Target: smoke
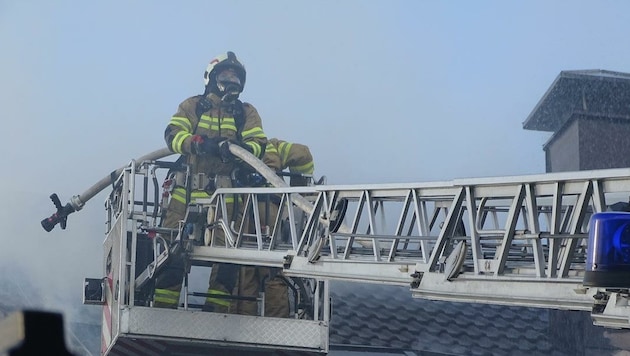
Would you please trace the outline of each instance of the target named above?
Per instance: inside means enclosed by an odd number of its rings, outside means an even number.
[[[94,335],[86,334],[75,336],[78,331],[97,331],[100,323],[100,307],[82,304],[83,279],[87,277],[101,277],[102,249],[101,245],[104,235],[99,235],[97,225],[103,225],[104,214],[93,206],[70,216],[67,230],[61,230],[58,225],[51,233],[45,232],[40,224],[41,219],[51,215],[55,210],[46,193],[39,190],[8,189],[4,192],[7,197],[3,206],[0,221],[4,231],[0,236],[0,289],[2,296],[0,307],[4,315],[17,310],[41,310],[63,314],[67,341],[81,355],[88,355],[95,352],[94,345],[99,343],[98,332]]]

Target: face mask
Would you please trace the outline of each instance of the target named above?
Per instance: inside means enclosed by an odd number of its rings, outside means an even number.
[[[242,91],[242,87],[241,82],[236,72],[232,69],[225,69],[218,73],[216,78],[217,84],[218,89],[224,94],[234,95],[238,95]]]

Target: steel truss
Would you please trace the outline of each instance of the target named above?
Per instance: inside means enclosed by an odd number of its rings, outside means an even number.
[[[248,188],[219,190],[210,200],[198,202],[202,207],[214,211],[215,224],[229,225],[221,221],[222,202],[229,197],[240,196],[245,205],[245,220],[254,221],[255,232],[244,239],[245,233],[235,228],[226,231],[230,243],[226,246],[195,247],[192,257],[198,259],[231,261],[281,267],[287,275],[317,278],[408,285],[413,296],[430,299],[592,311],[596,295],[609,292],[582,286],[587,248],[590,215],[604,211],[611,204],[630,198],[630,169],[607,170],[490,178],[460,179],[447,182],[404,184],[339,186],[316,186],[300,188]],[[286,221],[291,229],[269,231],[261,224],[258,206],[271,196],[280,197],[282,207],[274,221]],[[628,327],[628,311],[618,312],[628,291],[620,291],[615,298],[616,327]],[[298,221],[295,200],[298,194],[313,203],[302,222]],[[611,326],[610,318],[593,313],[595,324]]]

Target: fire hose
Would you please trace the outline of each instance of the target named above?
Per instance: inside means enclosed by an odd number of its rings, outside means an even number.
[[[117,169],[97,182],[81,194],[72,197],[66,205],[62,205],[57,195],[53,193],[50,197],[58,211],[49,217],[42,220],[40,225],[49,233],[58,223],[62,229],[65,229],[68,215],[74,212],[81,210],[88,201],[108,186],[112,181],[113,177],[117,177],[128,166],[124,166]],[[272,185],[279,188],[289,186],[276,172],[267,166],[259,159],[244,148],[227,140],[221,144],[227,144],[229,149],[230,153],[239,158],[256,170],[259,173]],[[314,208],[312,203],[298,193],[293,193],[291,196],[296,206],[307,214],[312,214]],[[173,154],[168,148],[164,147],[140,157],[135,161],[140,162],[155,160],[166,157]],[[335,230],[341,232],[349,233],[350,229],[346,226],[342,224],[335,228]],[[330,220],[324,216],[320,216],[319,221],[327,227],[330,227]],[[371,243],[363,242],[358,242],[365,247],[372,247]],[[319,245],[314,250],[319,250],[323,244],[323,241],[316,241]]]
[[[42,220],[40,225],[49,233],[58,223],[62,229],[66,229],[67,220],[67,216],[72,213],[81,210],[88,201],[112,183],[112,179],[120,175],[127,166],[123,166],[115,170],[108,175],[104,177],[81,194],[73,196],[66,205],[62,205],[56,193],[53,193],[50,197],[57,210],[54,214],[49,217]],[[151,152],[135,160],[140,162],[160,159],[173,154],[167,147]]]

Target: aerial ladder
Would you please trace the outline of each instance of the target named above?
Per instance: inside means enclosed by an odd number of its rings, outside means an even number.
[[[102,355],[161,355],[176,351],[180,354],[259,354],[284,352],[315,356],[329,352],[328,334],[331,312],[329,281],[338,280],[407,286],[413,298],[585,311],[590,311],[594,325],[616,328],[630,328],[629,280],[625,267],[618,271],[606,271],[606,254],[615,253],[620,261],[630,262],[630,213],[616,211],[630,196],[630,168],[502,177],[459,179],[437,182],[355,185],[316,184],[292,188],[241,147],[229,144],[230,151],[253,167],[274,186],[222,188],[190,205],[178,229],[161,228],[162,185],[158,183],[167,170],[188,168],[160,160],[171,153],[166,149],[155,151],[119,169],[64,206],[55,195],[51,196],[58,212],[41,223],[48,231],[58,223],[65,227],[67,216],[108,185],[112,188],[106,200],[106,237],[103,243],[103,277],[84,280],[84,303],[102,305]],[[291,318],[264,317],[264,292],[257,298],[260,315],[256,316],[204,312],[195,300],[207,294],[189,289],[188,278],[193,269],[210,267],[216,263],[271,267],[280,270],[293,293]],[[188,267],[178,310],[151,307],[152,282],[175,253],[185,256]],[[273,197],[280,205],[272,225],[263,226],[259,206]],[[240,196],[244,225],[227,219],[226,200]],[[214,237],[222,233],[225,243],[221,246]]]

